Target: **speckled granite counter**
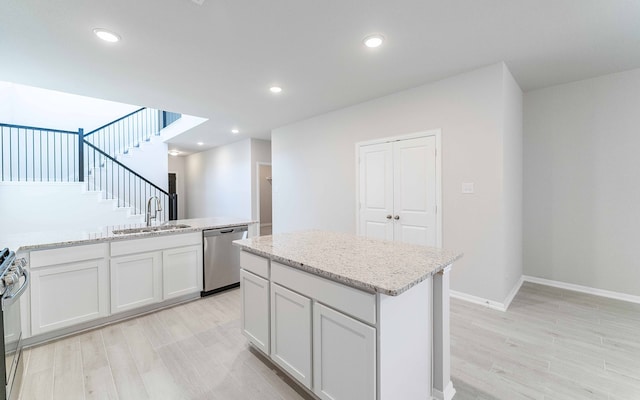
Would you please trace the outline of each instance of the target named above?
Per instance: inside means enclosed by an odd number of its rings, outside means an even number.
[[[26,251],[57,247],[123,240],[127,240],[164,235],[171,235],[205,230],[254,224],[256,221],[245,220],[234,218],[199,218],[195,219],[186,219],[171,221],[161,224],[155,224],[151,226],[166,225],[177,225],[181,223],[190,227],[163,231],[122,234],[114,234],[114,230],[144,227],[146,224],[136,224],[112,226],[107,226],[100,230],[92,232],[85,232],[74,230],[65,230],[28,233],[3,235],[0,236],[0,244],[15,251]]]
[[[233,242],[238,246],[245,250],[326,278],[360,289],[396,296],[402,293],[441,269],[462,257],[462,253],[434,248],[372,239],[346,234],[316,231],[311,231],[250,238]]]

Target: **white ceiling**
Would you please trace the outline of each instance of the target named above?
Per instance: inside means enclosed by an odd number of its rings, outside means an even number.
[[[329,111],[504,60],[524,91],[634,68],[640,67],[640,0],[340,0],[271,0],[267,1],[207,0],[200,6],[189,0],[3,0],[0,4],[0,79],[83,95],[174,111],[209,118],[206,123],[172,140],[175,146],[199,150],[248,137],[269,138],[271,129]],[[114,46],[101,42],[91,33],[98,26],[118,32],[123,40]],[[382,47],[373,51],[361,45],[363,36],[378,31],[388,38]],[[267,89],[276,82],[285,90],[275,97]],[[242,133],[232,136],[230,129],[237,126]],[[195,145],[198,140],[207,143],[202,148]]]

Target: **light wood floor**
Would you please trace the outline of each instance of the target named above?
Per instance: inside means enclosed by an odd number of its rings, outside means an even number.
[[[25,352],[27,367],[21,399],[73,399],[275,399],[279,400],[310,399],[307,395],[249,349],[239,330],[239,290],[228,292],[30,349]],[[452,299],[452,379],[457,392],[454,400],[583,399],[640,399],[640,306],[532,284],[525,284],[506,313]]]
[[[525,283],[512,303],[508,311],[504,313],[452,299],[452,359],[451,366],[452,380],[457,391],[456,400],[471,399],[503,399],[508,400],[531,399],[549,399],[568,400],[597,399],[612,400],[617,399],[640,400],[640,305],[617,301],[533,284]]]

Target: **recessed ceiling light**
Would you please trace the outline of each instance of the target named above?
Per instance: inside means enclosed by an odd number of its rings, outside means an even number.
[[[177,150],[171,150],[167,153],[169,153],[169,155],[174,156],[178,156],[181,152]]]
[[[201,146],[205,143],[201,142],[197,142],[198,147],[199,146]]]
[[[121,37],[117,34],[108,30],[101,28],[97,28],[93,30],[93,31],[96,36],[101,39],[108,42],[113,43],[120,41]]]
[[[372,48],[376,48],[380,46],[383,42],[384,41],[384,37],[380,34],[373,34],[368,36],[363,39],[363,42],[367,47]]]
[[[234,134],[238,134],[239,132],[239,130],[237,129],[233,129],[230,131]]]
[[[278,86],[272,86],[271,88],[270,86],[270,91],[275,94],[277,94],[282,92],[282,88]]]

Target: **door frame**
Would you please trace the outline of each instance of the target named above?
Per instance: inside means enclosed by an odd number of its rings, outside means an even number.
[[[358,142],[355,145],[355,167],[356,171],[355,178],[356,197],[355,201],[356,219],[356,231],[357,235],[361,235],[360,228],[360,189],[359,185],[360,179],[360,149],[364,146],[379,144],[426,137],[435,137],[436,156],[435,154],[436,173],[436,247],[442,248],[443,244],[442,225],[443,227],[442,186],[442,161],[441,138],[441,129],[434,129],[423,131]]]
[[[260,221],[260,166],[272,166],[272,162],[256,162],[256,219],[258,227],[257,228],[258,230],[257,235],[260,236],[260,229],[263,224]],[[272,204],[272,221],[271,226],[273,230],[273,202]],[[273,189],[272,192],[273,194]]]

